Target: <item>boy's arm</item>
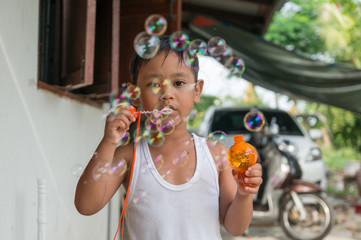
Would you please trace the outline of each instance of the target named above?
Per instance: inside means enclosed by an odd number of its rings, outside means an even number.
[[[239,186],[239,182],[238,175],[233,176],[231,167],[228,164],[228,162],[223,162],[222,171],[219,172],[219,177],[220,195],[219,204],[220,218],[223,225],[227,232],[235,236],[239,235],[246,231],[252,219],[253,213],[253,194],[257,193],[260,185],[262,182],[261,173],[261,165],[257,164],[251,167],[246,171],[246,175],[249,180],[247,183],[251,183],[256,184],[254,188],[247,187],[244,189]],[[218,152],[228,152],[228,149],[223,145],[217,144],[221,150],[215,150]]]
[[[133,144],[129,144],[123,147],[117,147],[118,140],[120,139],[129,128],[130,123],[135,121],[135,119],[127,109],[123,109],[116,115],[110,114],[107,118],[103,137],[96,150],[97,155],[90,160],[78,182],[75,195],[75,205],[80,214],[86,215],[90,215],[94,214],[103,208],[109,201],[122,183],[128,178],[126,173],[119,176],[111,175],[106,172],[97,177],[95,171],[100,170],[96,173],[102,173],[100,169],[95,169],[101,166],[109,166],[115,160],[123,159],[127,162],[127,166],[131,165],[133,153]]]

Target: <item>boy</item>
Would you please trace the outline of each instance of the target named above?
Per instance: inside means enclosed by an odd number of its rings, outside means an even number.
[[[122,183],[126,189],[130,186],[127,211],[128,219],[128,230],[133,240],[155,239],[160,240],[180,239],[199,240],[221,239],[220,230],[220,222],[231,235],[240,235],[246,230],[252,218],[253,206],[253,195],[257,192],[262,181],[261,174],[261,166],[257,164],[249,168],[246,172],[246,183],[251,183],[253,187],[240,188],[238,176],[232,176],[232,171],[227,162],[222,161],[220,168],[216,167],[215,161],[220,155],[228,152],[225,146],[208,141],[188,132],[185,119],[190,113],[194,104],[199,101],[203,86],[203,80],[197,80],[197,68],[188,66],[183,59],[183,52],[177,52],[169,47],[169,37],[160,37],[161,43],[158,53],[151,60],[146,60],[134,55],[131,61],[131,68],[132,82],[140,88],[141,92],[140,98],[133,101],[134,106],[141,106],[142,110],[149,111],[166,107],[173,110],[166,120],[175,125],[173,132],[165,137],[164,143],[158,146],[153,146],[143,139],[138,143],[131,185],[129,186],[130,171],[120,176],[109,176],[106,181],[95,181],[92,176],[92,171],[99,162],[106,160],[110,163],[115,159],[124,159],[128,167],[132,165],[133,158],[134,144],[117,147],[118,140],[125,134],[130,124],[136,120],[127,107],[122,107],[117,115],[110,114],[107,118],[105,127],[104,136],[97,148],[97,158],[92,158],[80,179],[77,188],[75,198],[75,204],[80,214],[91,215],[102,209],[109,201]],[[154,93],[154,88],[160,87],[158,79],[167,79],[170,84],[160,96]],[[179,152],[184,153],[182,163],[174,160],[174,155]],[[156,167],[156,160],[161,156],[165,160],[160,167]],[[147,197],[142,201],[137,201],[140,197]]]

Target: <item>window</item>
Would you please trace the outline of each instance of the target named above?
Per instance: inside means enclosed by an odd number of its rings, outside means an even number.
[[[244,125],[244,119],[245,115],[250,111],[248,110],[233,110],[229,111],[225,110],[220,110],[215,112],[214,119],[211,129],[211,131],[216,131],[218,130],[223,131],[228,134],[231,133],[239,133],[244,134],[251,133]],[[279,127],[279,134],[286,135],[303,136],[302,132],[295,122],[286,112],[261,110],[268,124],[271,122],[272,118],[276,118],[276,121]]]
[[[117,90],[122,83],[130,81],[130,76],[128,68],[129,61],[133,52],[133,40],[136,34],[144,30],[144,22],[147,16],[155,13],[162,14],[168,21],[168,27],[167,34],[180,30],[181,0],[172,1],[162,0],[114,0],[110,1],[102,0],[40,0],[39,45],[39,77],[38,86],[71,97],[99,103],[107,101],[110,92]]]

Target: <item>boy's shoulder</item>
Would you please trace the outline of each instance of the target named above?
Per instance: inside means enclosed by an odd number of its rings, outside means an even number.
[[[129,164],[131,162],[134,154],[134,144],[135,143],[131,142],[125,145],[119,145],[116,149],[114,154],[114,158],[121,158],[125,159]]]

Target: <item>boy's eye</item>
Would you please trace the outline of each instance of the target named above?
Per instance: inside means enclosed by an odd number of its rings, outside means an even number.
[[[160,84],[156,82],[152,82],[147,85],[153,88],[160,87]]]
[[[173,84],[176,86],[181,86],[185,84],[185,82],[181,81],[177,81]]]

